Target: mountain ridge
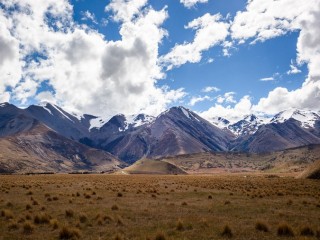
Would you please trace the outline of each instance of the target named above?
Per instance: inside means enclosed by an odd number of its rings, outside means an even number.
[[[320,116],[315,112],[304,110],[292,109],[281,112],[268,119],[251,114],[236,122],[232,122],[220,116],[213,124],[196,113],[182,106],[172,107],[155,117],[141,113],[133,115],[118,114],[110,118],[99,117],[88,114],[70,113],[58,106],[48,103],[40,105],[32,105],[25,109],[21,109],[9,103],[1,103],[0,108],[0,137],[6,137],[21,132],[28,132],[32,126],[38,122],[60,135],[71,140],[92,148],[103,150],[130,164],[142,158],[159,158],[177,155],[214,151],[219,152],[269,152],[313,144],[320,144]],[[96,121],[95,125],[91,121]]]

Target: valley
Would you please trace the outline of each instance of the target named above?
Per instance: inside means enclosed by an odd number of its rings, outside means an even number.
[[[319,181],[300,179],[282,175],[228,174],[210,176],[188,175],[171,176],[151,175],[76,175],[56,174],[54,175],[34,175],[26,176],[20,175],[0,176],[0,239],[101,239],[122,240],[126,239],[135,240],[148,239],[152,240],[189,239],[244,239],[258,240],[263,239],[320,239],[320,202]]]

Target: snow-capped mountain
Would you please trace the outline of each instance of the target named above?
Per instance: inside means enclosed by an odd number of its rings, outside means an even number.
[[[240,136],[253,134],[257,131],[260,126],[266,123],[266,120],[251,114],[252,115],[245,116],[244,119],[241,120],[233,124],[230,124],[227,128],[237,136]]]
[[[121,118],[123,123],[119,127],[119,131],[125,131],[129,129],[138,127],[143,125],[151,123],[155,118],[155,117],[148,115],[144,114],[130,115],[119,114],[113,117],[116,117]],[[99,129],[101,128],[113,118],[111,118],[97,117],[90,120],[90,130],[96,128],[94,129]]]
[[[277,114],[271,119],[270,123],[281,123],[285,122],[290,119],[294,119],[301,123],[301,127],[306,128],[313,128],[315,125],[316,121],[318,121],[320,120],[320,116],[316,113],[311,111],[305,110],[294,109],[290,109],[281,112]]]
[[[222,117],[218,117],[211,119],[210,123],[211,122],[214,125],[221,129],[224,129],[229,128],[227,127],[231,124],[230,121]]]
[[[100,117],[79,113],[69,112],[56,105],[48,103],[37,105],[32,105],[25,109],[21,109],[11,104],[3,103],[0,106],[0,138],[22,134],[29,134],[35,126],[43,126],[47,132],[54,131],[57,137],[50,138],[52,149],[56,146],[62,146],[60,141],[66,141],[65,139],[72,141],[71,145],[79,147],[81,143],[93,148],[104,150],[127,162],[132,163],[141,158],[158,158],[180,154],[196,153],[206,151],[266,152],[313,144],[320,143],[320,115],[312,111],[292,109],[278,113],[274,117],[269,119],[253,115],[249,115],[236,122],[232,122],[219,116],[210,122],[184,107],[172,107],[155,117],[144,114],[128,115],[119,114],[112,117]]]
[[[268,123],[269,119],[256,116],[256,115],[251,114],[246,116],[242,119],[238,121],[234,122],[229,121],[229,120],[222,117],[218,117],[211,119],[211,123],[221,129],[223,129],[231,131],[234,135],[238,137],[243,135],[247,135],[255,133],[261,125]]]

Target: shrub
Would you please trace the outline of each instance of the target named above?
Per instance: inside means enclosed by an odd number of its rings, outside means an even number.
[[[290,237],[294,236],[294,233],[291,227],[286,223],[283,223],[279,225],[278,228],[277,232],[278,236],[285,236]]]

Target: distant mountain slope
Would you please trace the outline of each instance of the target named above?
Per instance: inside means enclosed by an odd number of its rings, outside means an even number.
[[[238,143],[232,149],[233,151],[252,152],[269,152],[291,148],[313,144],[320,144],[320,138],[312,133],[309,128],[301,128],[301,123],[294,119],[291,118],[286,121],[281,123],[272,123],[261,126],[253,135],[246,136],[237,140]]]
[[[206,173],[210,174],[214,173],[233,172],[250,172],[279,173],[289,173],[298,174],[302,172],[319,159],[320,153],[320,145],[309,145],[309,146],[290,149],[268,153],[246,153],[224,152],[217,153],[213,152],[190,154],[175,156],[159,159],[159,160],[168,162],[173,164],[190,174],[195,174]]]
[[[150,157],[154,158],[187,153],[203,152],[212,150],[217,151],[227,151],[229,141],[234,137],[230,132],[222,130],[214,126],[196,114],[182,107],[174,107],[169,110],[161,114],[153,121],[137,128],[125,131],[118,131],[123,127],[124,117],[118,116],[113,118],[100,129],[101,132],[107,132],[111,134],[105,136],[97,134],[94,140],[97,146],[110,152],[125,161],[131,163],[144,157]]]
[[[242,152],[252,152],[259,153],[276,151],[296,147],[320,143],[320,117],[318,113],[306,110],[290,109],[279,113],[271,117],[249,115],[238,121],[232,123],[227,119],[221,117],[213,118],[212,124],[195,113],[183,107],[173,107],[156,117],[140,113],[133,115],[127,115],[119,114],[109,118],[69,112],[53,104],[46,103],[38,105],[32,105],[25,109],[20,109],[11,104],[3,103],[0,106],[0,138],[30,131],[36,124],[40,123],[50,129],[58,135],[81,143],[90,147],[107,151],[126,162],[131,163],[143,158],[159,158],[177,155],[212,151],[219,152],[229,151]]]
[[[23,110],[18,108],[12,104],[4,103],[0,105],[0,137],[3,137],[11,135],[18,133],[27,131],[33,127],[37,122],[37,120]]]
[[[85,137],[89,135],[90,121],[96,117],[84,114],[80,116],[68,113],[61,108],[55,105],[48,103],[46,103],[38,106],[36,105],[32,105],[28,107],[25,111],[33,117],[43,123],[50,128],[64,136],[73,139],[78,140]]]
[[[51,130],[44,125],[37,122],[29,131],[23,132],[10,136],[4,138],[0,138],[0,172],[17,172],[21,173],[26,172],[69,172],[82,170],[85,171],[108,171],[118,169],[123,163],[109,153],[97,149],[93,149],[64,137]]]

